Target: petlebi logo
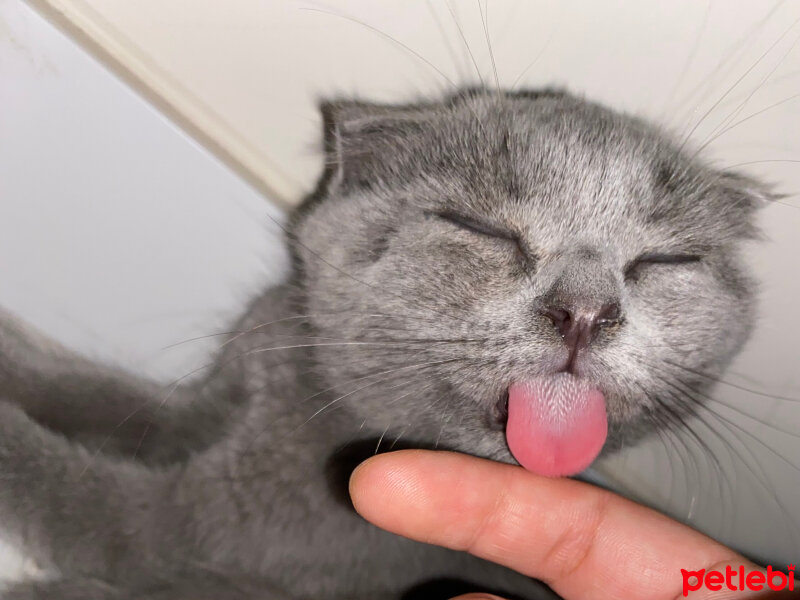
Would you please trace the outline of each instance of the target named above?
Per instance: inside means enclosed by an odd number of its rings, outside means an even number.
[[[766,566],[766,571],[760,570],[746,571],[745,566],[739,566],[737,570],[729,565],[725,567],[725,572],[714,570],[703,569],[695,571],[681,570],[683,581],[683,597],[688,596],[689,592],[699,590],[703,588],[713,591],[719,591],[723,589],[734,591],[743,591],[747,590],[758,591],[765,590],[782,591],[786,590],[791,591],[795,590],[795,565],[789,564],[785,573],[770,566]]]

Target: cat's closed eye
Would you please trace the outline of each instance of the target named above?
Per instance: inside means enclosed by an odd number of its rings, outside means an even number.
[[[450,211],[443,211],[430,214],[432,216],[449,223],[463,230],[480,235],[510,242],[513,246],[515,251],[520,259],[528,263],[535,261],[535,256],[527,247],[525,243],[519,235],[511,230],[499,225],[484,222],[462,214]]]
[[[646,268],[656,265],[661,265],[676,266],[700,262],[703,258],[697,254],[681,253],[666,253],[650,252],[642,254],[630,262],[625,266],[624,273],[626,281],[636,281]]]

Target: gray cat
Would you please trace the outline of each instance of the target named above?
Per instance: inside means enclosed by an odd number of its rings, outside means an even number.
[[[714,169],[651,124],[559,91],[504,92],[474,89],[441,100],[396,107],[337,101],[323,106],[327,168],[316,191],[293,216],[287,233],[295,264],[287,282],[256,299],[241,318],[208,375],[167,391],[125,372],[91,363],[4,317],[0,327],[0,525],[53,576],[46,580],[19,583],[0,593],[1,599],[157,600],[448,598],[462,591],[492,591],[516,598],[550,597],[538,583],[474,557],[401,539],[366,523],[351,510],[346,491],[347,475],[360,460],[376,452],[401,447],[445,448],[524,466],[547,475],[575,475],[596,457],[660,428],[680,427],[746,339],[754,319],[753,285],[739,258],[741,244],[756,235],[753,211],[770,196],[762,185],[740,175]]]

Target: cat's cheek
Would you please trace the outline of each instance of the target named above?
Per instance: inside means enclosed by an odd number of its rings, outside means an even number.
[[[712,363],[723,363],[740,348],[747,336],[750,321],[745,304],[715,279],[702,272],[698,272],[671,279],[652,277],[648,285],[640,287],[635,294],[631,294],[631,302],[639,314],[638,318],[651,332],[652,338],[660,341],[648,352],[654,361],[669,360],[695,369],[705,368]]]

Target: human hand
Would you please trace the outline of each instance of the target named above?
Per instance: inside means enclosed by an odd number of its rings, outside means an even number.
[[[725,571],[728,565],[736,572],[741,565],[748,572],[762,569],[721,544],[661,514],[599,488],[575,480],[542,478],[520,468],[449,452],[403,451],[376,456],[362,463],[353,473],[349,488],[355,508],[365,518],[383,529],[417,540],[469,552],[545,582],[567,600],[649,600],[755,598],[778,598],[766,585],[766,591],[729,591],[723,582],[720,591],[713,591],[704,586],[683,596],[685,579],[681,571]],[[487,598],[491,596],[476,594],[468,598]],[[798,597],[794,591],[783,597]]]

